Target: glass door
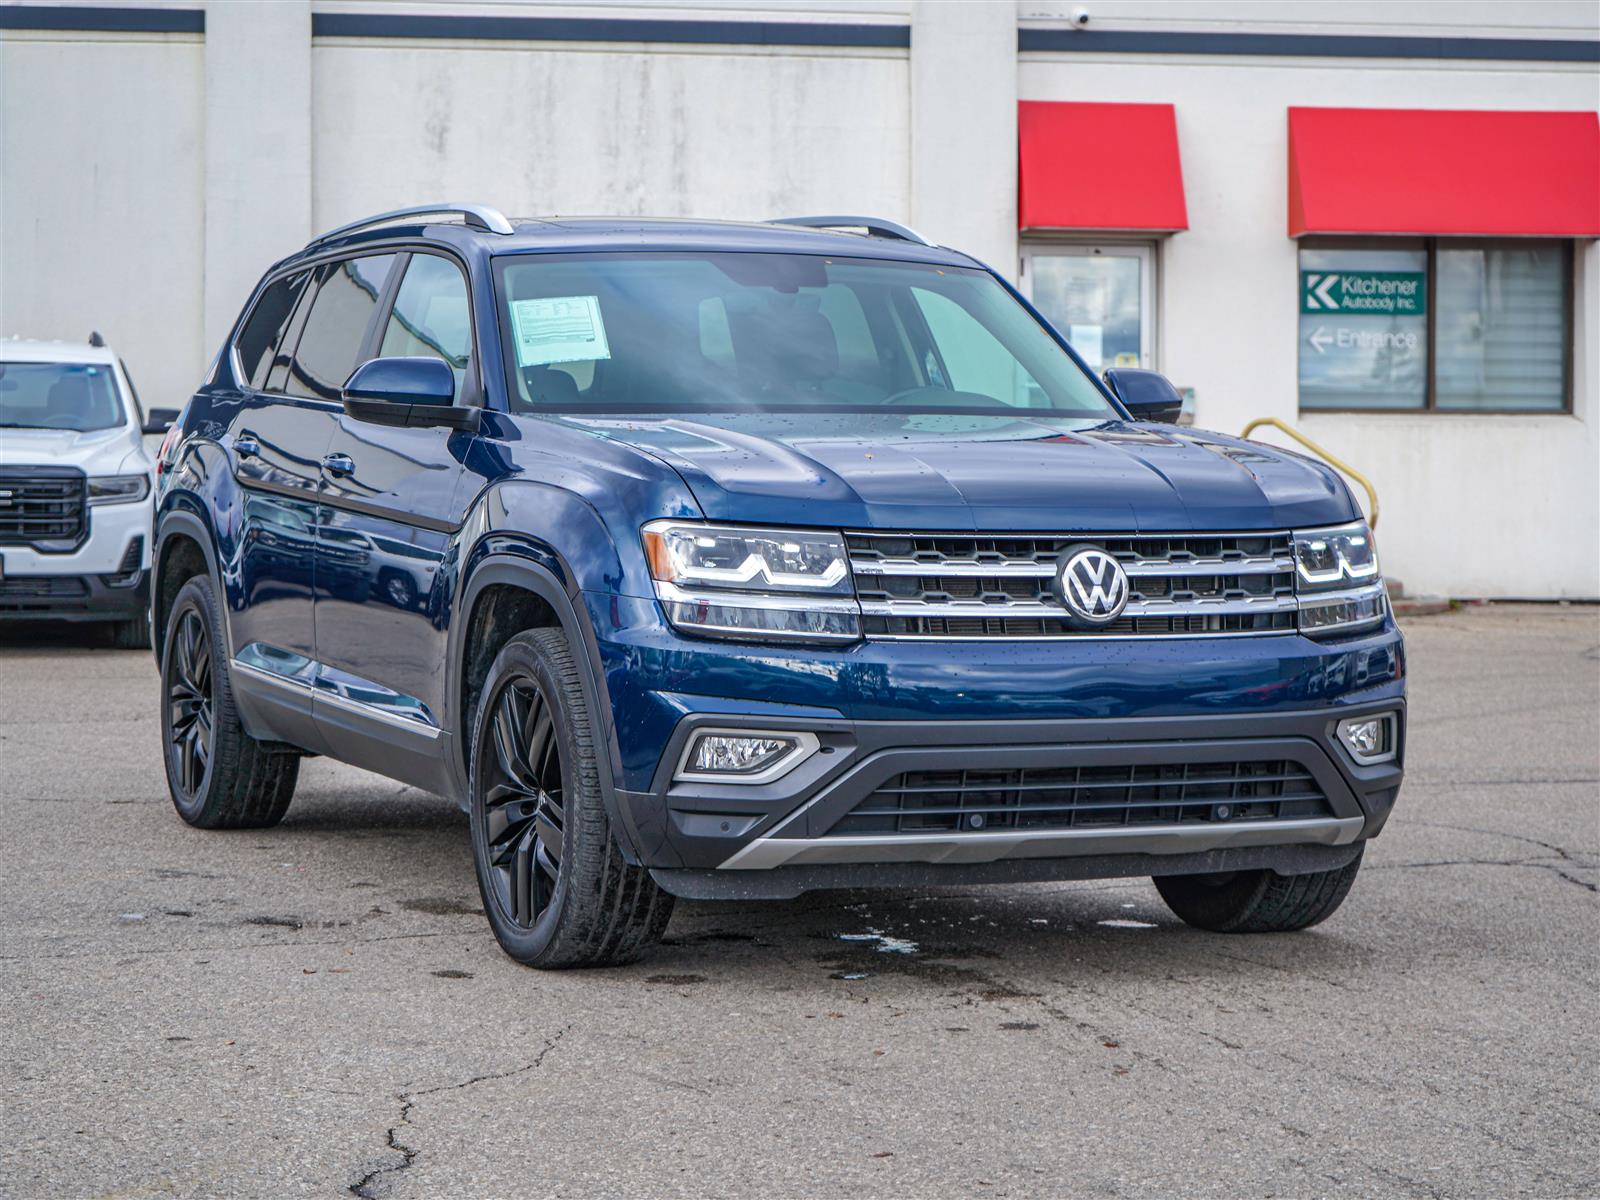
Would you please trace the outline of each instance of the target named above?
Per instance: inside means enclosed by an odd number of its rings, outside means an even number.
[[[1024,249],[1021,274],[1022,290],[1095,372],[1116,366],[1155,368],[1153,248],[1152,244],[1121,244],[1040,246]]]

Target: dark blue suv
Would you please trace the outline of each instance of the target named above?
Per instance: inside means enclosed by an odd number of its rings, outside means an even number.
[[[569,218],[512,222],[482,205],[449,205],[391,213],[333,231],[268,270],[159,457],[153,613],[163,680],[163,737],[171,793],[182,819],[201,828],[262,827],[285,816],[302,755],[324,754],[455,799],[466,807],[485,913],[506,952],[538,967],[625,962],[662,934],[674,898],[774,898],[814,889],[1150,876],[1182,920],[1218,932],[1302,929],[1335,911],[1398,794],[1405,719],[1402,640],[1391,620],[1370,534],[1344,483],[1322,464],[1240,439],[1179,429],[1173,388],[1150,371],[1092,372],[1024,299],[984,265],[891,223],[863,217],[803,218],[766,224]]]

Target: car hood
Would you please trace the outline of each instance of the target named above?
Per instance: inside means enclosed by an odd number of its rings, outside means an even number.
[[[1330,468],[1300,456],[1222,435],[1145,423],[953,415],[805,414],[680,415],[657,418],[567,418],[567,422],[647,452],[678,470],[708,519],[857,528],[1152,531],[1265,529],[1338,523],[1360,516],[1345,485]]]
[[[92,475],[127,474],[151,470],[152,463],[144,450],[139,432],[125,426],[81,432],[71,430],[0,427],[0,466],[62,466],[77,467]]]

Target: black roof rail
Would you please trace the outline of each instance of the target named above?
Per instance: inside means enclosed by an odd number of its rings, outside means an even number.
[[[499,210],[491,206],[473,203],[444,202],[406,207],[378,214],[341,225],[314,238],[306,244],[308,248],[363,228],[409,217],[439,214],[459,214],[469,227],[500,235],[513,234],[513,226]]]
[[[806,216],[771,219],[766,223],[793,225],[821,229],[862,228],[872,235],[892,238],[924,246],[933,245],[928,240],[915,231],[901,224],[880,218],[857,215],[829,215],[825,216]]]
[[[106,344],[102,335],[97,329],[90,333],[88,340],[88,345],[95,348],[103,348]]]

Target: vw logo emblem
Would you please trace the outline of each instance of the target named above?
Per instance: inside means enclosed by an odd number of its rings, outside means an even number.
[[[1073,623],[1081,627],[1092,628],[1109,624],[1122,614],[1130,595],[1128,579],[1121,565],[1114,556],[1097,546],[1082,546],[1066,550],[1057,580],[1058,594]]]

